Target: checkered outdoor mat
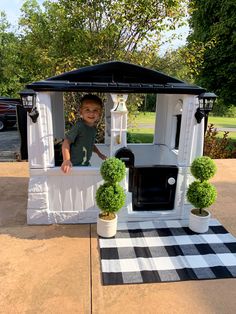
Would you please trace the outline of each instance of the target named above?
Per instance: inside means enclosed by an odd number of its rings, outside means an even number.
[[[203,234],[197,234],[191,231],[187,226],[187,222],[173,220],[171,221],[134,222],[118,224],[118,231],[115,237],[109,239],[103,238],[99,238],[101,265],[103,284],[108,285],[143,283],[166,282],[188,280],[231,278],[236,277],[236,238],[231,235],[216,219],[211,219],[209,231]]]

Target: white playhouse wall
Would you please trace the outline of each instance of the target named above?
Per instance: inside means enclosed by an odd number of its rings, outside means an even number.
[[[91,160],[92,167],[74,167],[69,174],[63,174],[59,167],[54,167],[54,139],[64,138],[64,119],[63,92],[39,92],[37,96],[37,107],[39,111],[38,121],[34,124],[28,116],[28,145],[30,176],[28,194],[27,220],[29,224],[74,223],[83,223],[96,222],[98,211],[95,200],[96,191],[102,180],[99,171],[101,161],[94,154]],[[185,191],[191,177],[189,173],[189,167],[195,156],[202,155],[204,127],[203,123],[197,124],[194,116],[197,106],[195,102],[196,96],[188,95],[157,95],[157,119],[153,144],[127,144],[135,156],[135,165],[176,165],[179,169],[176,191],[175,205],[173,210],[140,212],[132,212],[131,194],[127,192],[127,200],[126,204],[119,214],[120,221],[158,219],[179,219],[187,217],[190,207],[185,198]],[[176,127],[176,114],[182,114],[180,138],[178,151],[174,148]],[[99,149],[108,156],[110,152],[109,142],[111,133],[106,122],[105,144],[99,144]],[[108,97],[108,103],[105,108],[111,108],[106,111],[106,121],[110,120],[109,113],[113,106],[112,99]],[[127,190],[127,177],[123,184]]]
[[[30,174],[28,193],[27,218],[28,224],[74,223],[96,221],[98,209],[95,203],[95,196],[97,188],[102,182],[99,170],[101,161],[97,167],[73,167],[72,171],[68,174],[64,174],[59,167],[55,167],[54,156],[54,139],[64,138],[64,118],[63,93],[45,92],[37,93],[37,106],[39,113],[38,121],[34,124],[28,116],[28,147]],[[106,147],[102,150],[107,154]]]
[[[154,144],[128,144],[128,147],[135,153],[135,165],[176,165],[178,168],[178,176],[176,189],[174,210],[152,211],[133,211],[131,202],[132,196],[128,192],[127,199],[127,208],[123,208],[119,213],[119,219],[125,221],[140,220],[163,219],[188,219],[191,206],[186,199],[186,191],[189,184],[193,179],[190,173],[190,164],[196,156],[201,156],[203,152],[204,123],[198,124],[194,116],[197,108],[196,96],[192,95],[166,95],[157,95],[156,116],[156,121],[154,139]],[[182,114],[180,137],[179,142],[179,148],[175,150],[175,138],[177,123],[176,114]]]

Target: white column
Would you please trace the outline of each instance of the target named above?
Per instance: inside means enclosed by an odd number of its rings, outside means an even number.
[[[51,100],[52,117],[53,127],[53,131],[54,139],[63,139],[65,134],[65,126],[64,109],[63,96],[63,92],[57,92],[50,92]]]
[[[204,120],[203,118],[200,124],[199,124],[195,122],[194,132],[194,136],[193,136],[190,159],[190,165],[194,159],[199,156],[201,156],[203,155],[204,137]]]
[[[197,106],[196,101],[196,96],[192,95],[184,95],[183,100],[183,108],[181,124],[180,139],[179,143],[178,164],[181,166],[190,166],[191,162],[194,157],[201,150],[203,140],[202,135],[199,138],[199,131],[201,131],[201,128],[197,122],[194,115],[196,111]]]
[[[128,111],[126,107],[126,103],[128,96],[129,95],[121,94],[111,94],[112,99],[114,104],[112,109],[111,112],[111,137],[110,152],[110,156],[114,156],[116,151],[120,148],[125,146],[126,148],[127,144],[127,119]]]
[[[154,140],[154,144],[164,144],[165,142],[165,132],[167,120],[167,110],[166,105],[167,99],[167,95],[161,94],[156,96],[156,116],[155,127]]]
[[[39,116],[37,122],[34,124],[28,115],[27,121],[28,127],[28,146],[29,164],[30,168],[45,168],[54,166],[54,151],[53,130],[52,121],[51,102],[50,93],[45,93],[37,93],[37,98],[36,105],[39,112]]]
[[[111,97],[111,94],[106,94],[106,97],[107,99],[105,103],[105,144],[110,145],[111,137],[111,111],[113,107],[113,101]]]

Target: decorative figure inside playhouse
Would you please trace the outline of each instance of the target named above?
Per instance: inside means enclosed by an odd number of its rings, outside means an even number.
[[[73,166],[68,174],[64,174],[59,168],[54,145],[56,139],[63,139],[65,135],[64,102],[63,94],[70,92],[89,93],[93,94],[104,93],[106,100],[105,105],[105,143],[95,144],[102,155],[109,157],[116,156],[125,162],[127,171],[124,181],[124,187],[126,195],[126,202],[119,212],[119,221],[134,221],[158,219],[184,219],[188,218],[191,206],[186,197],[186,191],[189,183],[192,179],[189,169],[194,158],[203,154],[204,132],[204,125],[208,113],[211,108],[208,104],[215,97],[205,97],[205,107],[201,105],[202,94],[207,92],[204,88],[190,84],[156,71],[136,65],[117,61],[113,61],[75,70],[27,85],[36,95],[36,104],[31,108],[37,118],[27,117],[28,145],[30,176],[28,192],[27,221],[31,224],[74,223],[85,223],[96,222],[98,211],[98,207],[95,200],[96,191],[103,182],[100,172],[102,160],[97,154],[92,154],[89,167]],[[133,93],[156,94],[156,118],[153,143],[127,143],[127,109],[126,104],[128,95]],[[199,114],[204,117],[200,119]]]

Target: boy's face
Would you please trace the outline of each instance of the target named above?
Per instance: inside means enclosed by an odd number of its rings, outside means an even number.
[[[85,123],[90,126],[94,126],[98,120],[99,120],[101,115],[102,109],[100,105],[92,101],[88,101],[90,100],[83,102],[81,107],[80,110],[80,114]]]

